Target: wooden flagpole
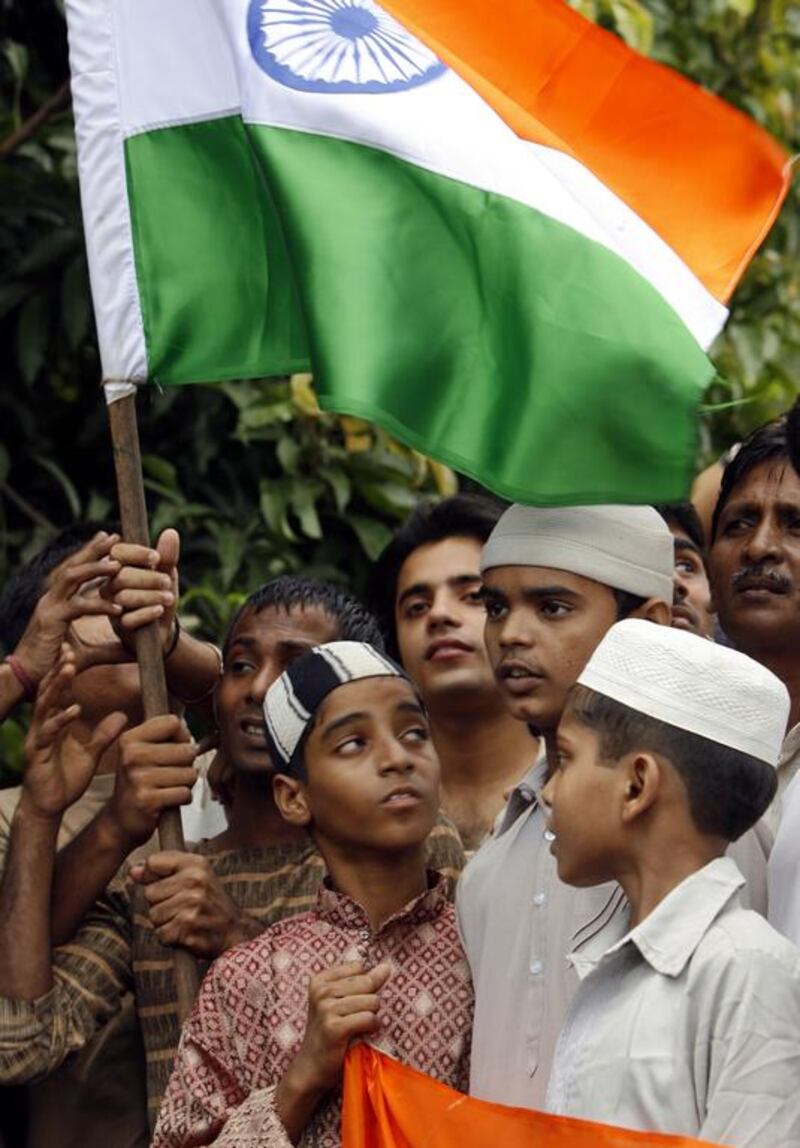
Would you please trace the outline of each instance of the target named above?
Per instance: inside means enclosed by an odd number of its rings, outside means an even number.
[[[108,410],[123,537],[129,543],[150,546],[136,411],[136,394],[130,394],[109,403]],[[156,621],[136,631],[136,645],[145,719],[150,719],[170,712],[161,641]],[[174,955],[179,1017],[182,1024],[190,1011],[199,987],[199,973],[195,959],[186,950],[176,949]],[[161,814],[158,831],[160,848],[164,850],[183,850],[185,846],[179,809],[168,809]]]

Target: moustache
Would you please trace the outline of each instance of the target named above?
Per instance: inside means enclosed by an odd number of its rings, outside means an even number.
[[[791,580],[785,575],[771,568],[751,564],[736,572],[731,579],[732,586],[737,591],[749,588],[750,583],[757,584],[773,590],[778,593],[788,593],[792,587]]]

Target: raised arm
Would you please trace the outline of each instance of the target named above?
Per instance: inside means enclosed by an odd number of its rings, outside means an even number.
[[[16,648],[0,665],[0,722],[4,719],[21,700],[34,697],[41,681],[58,660],[62,643],[67,640],[70,623],[80,616],[93,615],[117,616],[123,608],[114,602],[83,591],[85,586],[99,578],[112,577],[120,571],[120,564],[109,555],[120,536],[99,532],[91,541],[59,565],[51,576],[49,588],[40,599]]]
[[[221,655],[215,646],[195,639],[179,626],[177,614],[179,587],[178,570],[180,539],[175,529],[166,529],[161,533],[154,548],[118,542],[112,553],[120,568],[116,576],[104,587],[103,594],[119,608],[114,624],[117,635],[130,653],[134,654],[134,638],[137,630],[152,621],[158,622],[165,659],[165,671],[170,695],[188,706],[197,708],[211,720],[211,696],[221,674]]]
[[[119,762],[113,797],[92,822],[58,854],[55,867],[52,926],[54,943],[62,944],[73,936],[85,914],[134,850],[148,841],[156,830],[160,814],[165,809],[178,807],[191,802],[191,789],[198,776],[193,764],[198,751],[182,721],[176,715],[163,715],[125,732],[120,739]]]
[[[80,707],[69,703],[69,687],[75,673],[74,654],[64,645],[59,663],[42,681],[25,747],[26,764],[20,801],[13,821],[6,868],[0,886],[0,993],[20,999],[33,999],[44,994],[52,985],[50,919],[50,899],[56,840],[63,812],[84,793],[103,753],[121,732],[126,720],[123,714],[111,713],[96,727],[89,741],[79,743],[68,727],[80,714]]]

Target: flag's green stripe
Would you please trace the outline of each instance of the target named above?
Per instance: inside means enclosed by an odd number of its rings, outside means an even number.
[[[136,263],[151,379],[166,384],[249,378],[309,369],[307,343],[285,250],[258,164],[254,162],[242,121],[238,116],[159,130],[127,140],[126,161]]]
[[[578,501],[664,501],[685,495],[693,468],[697,403],[713,369],[684,324],[651,286],[617,256],[552,220],[515,202],[447,179],[368,147],[310,134],[256,126],[247,129],[265,175],[301,295],[320,400],[329,409],[361,415],[509,497],[552,505]],[[261,284],[269,301],[258,256],[259,233],[276,243],[263,190],[242,175],[247,166],[240,137],[227,120],[235,142],[237,176],[227,178],[228,191],[215,191],[212,170],[225,147],[216,139],[206,185],[198,184],[194,208],[173,197],[173,226],[186,234],[163,237],[171,249],[184,253],[163,282],[164,249],[144,251],[143,213],[158,227],[158,204],[143,208],[141,200],[152,193],[143,159],[157,162],[158,139],[129,145],[139,262],[151,359],[163,383],[274,371],[283,331],[265,331]],[[249,337],[248,369],[209,352],[207,324],[232,324],[231,351]],[[202,277],[189,257],[201,214],[224,221],[222,240],[212,239]],[[207,296],[207,287],[183,305],[182,340],[175,340],[182,285],[209,280],[216,260],[222,260],[227,286]],[[284,324],[295,314],[287,304],[271,312]],[[182,152],[181,128],[162,133]],[[272,291],[280,273],[271,265]]]

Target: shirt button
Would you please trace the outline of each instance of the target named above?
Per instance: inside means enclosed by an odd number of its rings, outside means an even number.
[[[359,931],[358,936],[359,940],[363,942],[368,942],[370,939],[370,931],[367,929],[363,929]]]
[[[533,961],[530,965],[530,973],[533,975],[540,975],[543,970],[543,962],[537,959]]]
[[[546,898],[545,892],[539,892],[533,897],[533,902],[536,907],[540,907],[544,905]]]

